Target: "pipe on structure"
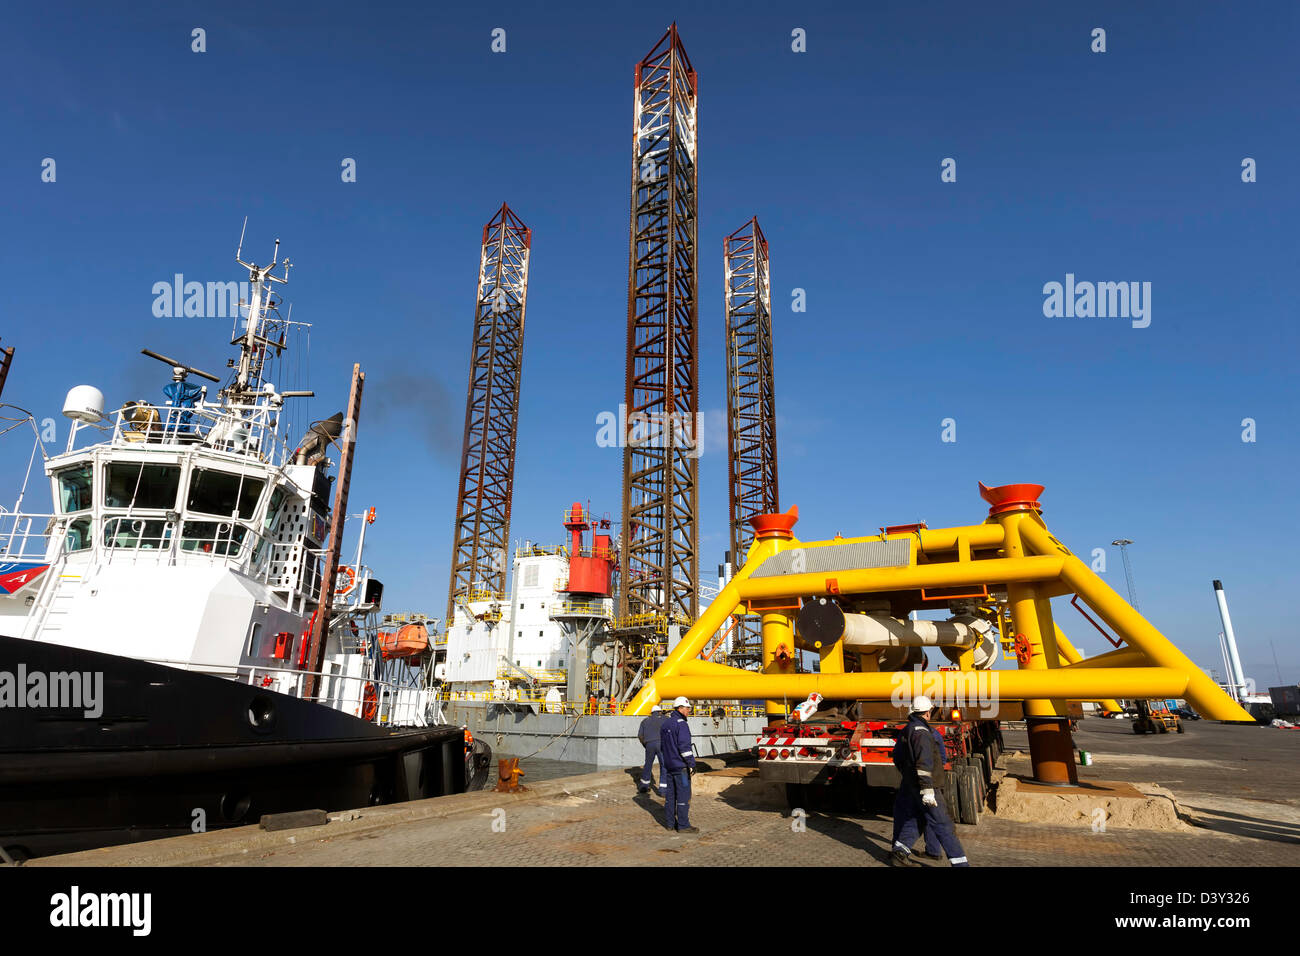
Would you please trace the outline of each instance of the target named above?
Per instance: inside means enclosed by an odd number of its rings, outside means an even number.
[[[1169,668],[1126,668],[961,671],[913,671],[868,673],[771,675],[757,674],[703,661],[686,661],[671,675],[654,677],[655,690],[664,698],[682,695],[708,699],[784,698],[799,702],[815,691],[829,700],[896,700],[900,706],[920,693],[946,703],[987,702],[993,708],[997,701],[1057,698],[1091,700],[1111,695],[1140,698],[1182,697],[1188,685],[1187,673]]]
[[[1228,653],[1228,659],[1231,671],[1231,681],[1233,685],[1233,698],[1239,701],[1246,695],[1246,682],[1238,654],[1238,650],[1223,587],[1220,580],[1214,579],[1213,584],[1223,627],[1223,631]]]
[[[798,629],[805,646],[817,648],[841,639],[846,648],[865,650],[935,647],[942,648],[950,659],[957,660],[963,651],[975,651],[975,669],[988,668],[996,659],[996,642],[987,636],[992,629],[988,622],[974,617],[944,621],[916,620],[901,620],[884,612],[867,614],[846,612],[837,604],[825,598],[805,602],[798,615]]]
[[[1060,556],[1033,556],[1007,559],[1000,558],[912,566],[845,570],[831,575],[820,572],[779,575],[769,577],[734,579],[739,600],[757,600],[787,597],[792,595],[815,596],[836,593],[863,593],[931,588],[974,587],[990,582],[1045,582],[1059,578],[1064,559]]]

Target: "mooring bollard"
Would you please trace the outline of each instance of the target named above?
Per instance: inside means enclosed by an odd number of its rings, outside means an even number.
[[[527,789],[518,780],[525,775],[525,771],[519,767],[519,758],[503,758],[498,760],[498,781],[495,788],[495,792],[519,792]]]

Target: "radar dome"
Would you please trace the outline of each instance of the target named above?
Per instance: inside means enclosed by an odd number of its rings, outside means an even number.
[[[87,385],[80,385],[73,388],[67,393],[62,412],[64,416],[85,423],[92,424],[101,421],[103,417],[104,399],[103,393],[97,388]]]

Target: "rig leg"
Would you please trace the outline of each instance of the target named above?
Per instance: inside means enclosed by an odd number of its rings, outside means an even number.
[[[1026,715],[1031,763],[1034,780],[1039,783],[1058,786],[1073,785],[1079,783],[1074,757],[1074,750],[1068,717],[1033,717]]]

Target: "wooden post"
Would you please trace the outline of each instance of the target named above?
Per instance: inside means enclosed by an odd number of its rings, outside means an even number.
[[[340,454],[333,507],[330,518],[328,537],[329,542],[322,579],[318,610],[313,619],[306,665],[308,672],[304,685],[303,697],[309,699],[316,697],[320,683],[319,674],[322,668],[336,576],[338,568],[348,499],[351,470],[365,376],[358,364],[354,364],[350,394],[342,433],[339,440]]]

